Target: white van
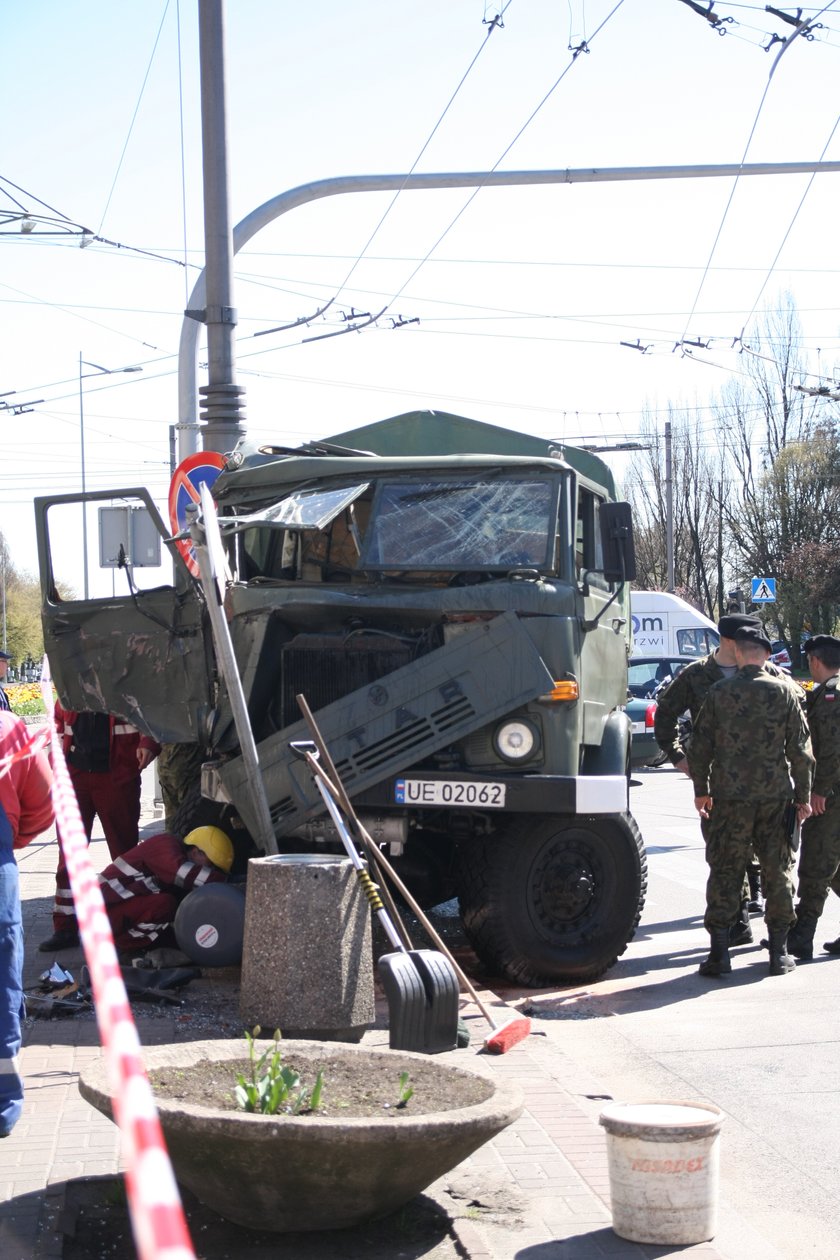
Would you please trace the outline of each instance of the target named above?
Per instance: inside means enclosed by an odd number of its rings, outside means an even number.
[[[702,657],[715,650],[719,643],[719,634],[714,622],[683,600],[673,594],[661,592],[632,591],[630,596],[633,638],[631,657],[669,655],[688,657]]]

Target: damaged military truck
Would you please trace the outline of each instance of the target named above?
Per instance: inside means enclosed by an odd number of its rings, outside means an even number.
[[[289,852],[338,847],[320,796],[289,743],[309,736],[295,697],[305,695],[361,819],[424,905],[457,898],[468,938],[490,972],[530,986],[597,978],[622,954],[639,921],[646,883],[645,849],[628,807],[630,725],[625,710],[633,541],[628,505],[616,503],[612,475],[594,454],[452,415],[417,411],[295,448],[240,445],[212,487],[228,564],[224,604],[279,850]],[[85,497],[143,502],[173,554],[175,584],[139,591],[129,564],[119,578],[126,594],[80,601],[60,597],[52,560],[51,517],[78,495],[36,501],[45,642],[58,694],[67,708],[116,711],[160,741],[199,744],[206,758],[183,824],[218,818],[240,846],[259,833],[252,791],[216,656],[201,587],[144,489]]]

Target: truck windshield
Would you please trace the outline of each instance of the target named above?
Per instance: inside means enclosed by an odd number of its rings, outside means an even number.
[[[361,569],[410,570],[476,570],[530,567],[543,569],[552,565],[557,524],[558,479],[548,477],[470,479],[381,480],[377,487],[360,565]]]

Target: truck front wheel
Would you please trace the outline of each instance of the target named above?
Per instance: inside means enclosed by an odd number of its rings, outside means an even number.
[[[463,845],[459,887],[462,920],[471,943],[485,967],[515,983],[533,987],[593,980],[605,972],[623,952],[633,936],[642,911],[647,881],[647,866],[642,837],[630,813],[617,815],[568,818],[523,815],[501,832]]]

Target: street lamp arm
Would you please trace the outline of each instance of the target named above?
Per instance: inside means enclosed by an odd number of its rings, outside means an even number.
[[[803,162],[597,168],[575,168],[522,171],[499,171],[340,176],[316,181],[287,190],[256,208],[233,229],[233,254],[238,253],[253,236],[284,213],[316,200],[350,193],[474,187],[488,187],[733,177],[814,173],[840,173],[840,161],[807,161]],[[206,268],[198,278],[190,296],[181,331],[178,368],[179,460],[198,450],[198,392],[197,381],[200,314],[206,303]]]

